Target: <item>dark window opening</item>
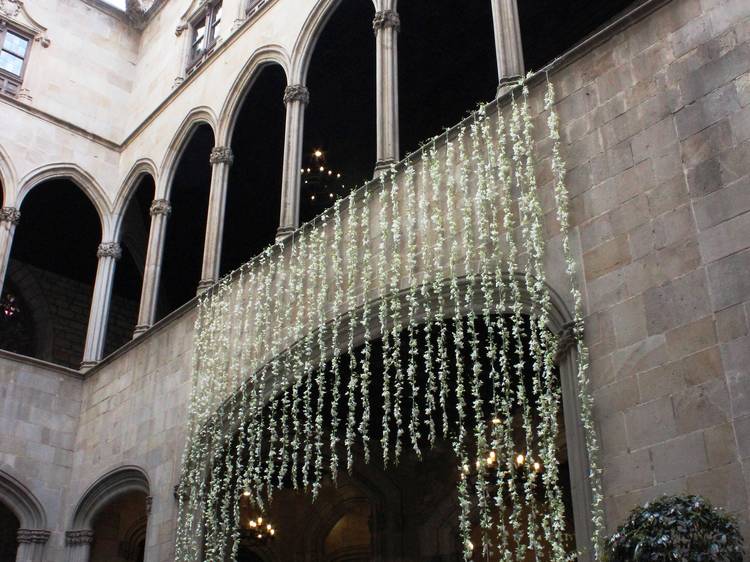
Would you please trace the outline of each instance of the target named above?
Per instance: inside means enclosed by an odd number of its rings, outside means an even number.
[[[214,137],[212,129],[207,124],[196,127],[181,156],[174,175],[170,192],[172,210],[167,221],[167,228],[157,310],[157,321],[194,297],[200,280],[211,178],[210,153],[214,145]]]
[[[231,145],[234,158],[229,174],[220,270],[222,274],[229,272],[259,253],[274,240],[279,223],[285,126],[285,110],[283,99],[287,76],[279,65],[265,66],[252,84],[243,102],[234,127]]]
[[[372,28],[373,7],[371,2],[347,0],[341,3],[329,20],[316,45],[307,77],[307,83],[310,93],[310,102],[306,110],[303,149],[303,164],[305,170],[316,162],[314,155],[319,150],[325,157],[325,168],[334,170],[342,176],[330,184],[327,192],[335,195],[320,198],[316,188],[301,181],[300,220],[306,222],[331,205],[335,199],[343,196],[372,178],[376,161],[375,40]]]

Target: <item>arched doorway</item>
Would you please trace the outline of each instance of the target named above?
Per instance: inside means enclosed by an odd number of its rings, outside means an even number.
[[[208,124],[199,124],[193,129],[180,155],[171,184],[169,198],[171,205],[171,212],[167,224],[156,318],[158,320],[175,310],[195,296],[200,281],[211,180],[210,154],[214,144],[214,132]]]
[[[0,560],[11,562],[15,561],[17,549],[17,532],[20,527],[20,522],[14,513],[0,500]]]
[[[310,94],[310,101],[305,114],[300,203],[300,222],[308,221],[355,188],[372,178],[376,162],[375,41],[372,26],[374,7],[369,0],[344,0],[338,4],[319,36],[312,55],[306,81]]]
[[[137,321],[138,308],[143,280],[151,218],[149,210],[155,191],[154,178],[149,174],[143,174],[136,183],[124,211],[120,233],[120,242],[122,253],[115,271],[108,322],[105,350],[105,356],[130,341]]]
[[[248,90],[235,120],[231,143],[234,158],[229,174],[220,273],[224,274],[231,271],[257,254],[274,241],[279,224],[285,125],[285,111],[283,100],[286,78],[284,71],[278,64],[267,64],[261,68]]]
[[[141,491],[134,491],[119,496],[101,508],[93,520],[94,541],[92,545],[90,562],[143,562],[144,556],[147,521],[146,512],[147,495]]]
[[[27,308],[44,308],[48,326],[35,325],[34,340],[34,357],[78,369],[82,358],[97,267],[97,250],[102,234],[100,217],[92,202],[73,181],[66,179],[46,180],[35,186],[23,200],[20,208],[23,219],[16,228],[10,258],[8,277],[19,281],[14,283],[17,289],[34,285],[39,288],[35,294],[21,296]],[[35,315],[29,310],[30,317]]]

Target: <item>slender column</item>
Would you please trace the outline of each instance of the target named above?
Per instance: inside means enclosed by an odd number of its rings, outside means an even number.
[[[222,241],[229,169],[233,161],[233,155],[230,147],[221,147],[217,146],[212,149],[210,156],[210,162],[212,166],[212,173],[208,213],[204,245],[201,279],[198,286],[198,294],[215,283],[219,276]]]
[[[279,226],[277,232],[277,240],[282,239],[297,228],[299,223],[300,181],[300,169],[301,165],[305,106],[309,103],[309,90],[303,85],[291,85],[286,87],[283,99],[286,109],[285,138],[281,195],[281,205]]]
[[[519,18],[518,13],[517,0],[491,0],[493,17],[499,83],[498,90],[498,95],[502,94],[505,87],[525,75]]]
[[[377,111],[377,160],[374,174],[376,177],[399,159],[399,150],[398,69],[397,38],[400,27],[400,18],[395,10],[384,10],[376,13],[373,20],[373,28],[376,38],[376,83]]]
[[[154,321],[157,301],[165,238],[167,218],[171,211],[171,205],[167,199],[155,199],[150,207],[151,221],[149,239],[144,272],[138,319],[134,334],[135,338],[150,328]]]
[[[13,238],[16,227],[20,221],[20,210],[13,207],[2,207],[0,210],[0,294],[2,291],[9,261]]]
[[[75,530],[66,532],[66,537],[67,553],[66,562],[89,562],[91,546],[94,539],[94,530]]]
[[[105,242],[100,244],[97,252],[98,262],[97,273],[90,310],[87,335],[82,365],[82,369],[89,368],[94,365],[102,358],[106,336],[107,326],[116,261],[121,257],[121,248],[119,242]]]
[[[49,530],[33,529],[18,529],[17,534],[17,539],[18,545],[16,557],[16,562],[41,562],[44,546],[47,542],[51,534]]]

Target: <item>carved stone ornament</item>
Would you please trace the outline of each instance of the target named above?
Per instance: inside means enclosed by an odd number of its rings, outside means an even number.
[[[153,496],[147,496],[146,499],[146,513],[149,514],[151,513],[153,504]]]
[[[92,544],[94,537],[94,530],[74,530],[72,531],[66,531],[66,545],[73,545]]]
[[[22,5],[22,0],[0,0],[0,15],[12,18],[17,16],[20,13]]]
[[[290,85],[285,88],[283,99],[285,104],[296,101],[300,101],[304,104],[309,104],[309,91],[306,86],[297,84],[298,85]]]
[[[377,33],[379,30],[387,28],[393,28],[398,32],[400,29],[400,18],[397,12],[393,10],[383,10],[376,13],[373,19],[373,30]]]
[[[156,199],[152,201],[150,209],[150,213],[152,216],[159,215],[169,215],[171,212],[171,205],[168,199]]]
[[[104,242],[99,245],[97,253],[97,258],[108,257],[113,258],[116,260],[120,258],[122,254],[121,245],[117,242]]]
[[[14,207],[2,207],[0,210],[0,222],[9,222],[14,225],[19,224],[21,216],[20,210]]]
[[[184,23],[177,25],[175,29],[175,36],[179,37],[182,33],[184,31],[187,29],[188,25]]]
[[[138,30],[143,30],[146,26],[148,18],[147,17],[145,8],[140,0],[126,0],[126,6],[125,15],[131,25]]]
[[[576,346],[575,327],[574,322],[569,322],[564,325],[559,335],[558,345],[554,360],[558,364],[562,361],[569,351]]]
[[[16,535],[18,543],[30,543],[45,544],[48,540],[51,534],[51,532],[47,530],[37,529],[18,529]]]
[[[224,163],[232,165],[233,160],[233,155],[231,147],[221,146],[217,146],[212,148],[209,159],[211,164]]]

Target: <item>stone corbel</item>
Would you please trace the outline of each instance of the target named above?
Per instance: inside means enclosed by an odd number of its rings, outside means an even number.
[[[400,18],[397,12],[393,10],[383,10],[376,13],[373,19],[373,31],[376,33],[381,30],[387,28],[394,28],[397,33],[400,29]]]
[[[558,344],[554,359],[555,363],[559,365],[564,359],[570,351],[576,347],[575,325],[572,321],[564,325],[558,336]]]
[[[14,207],[2,207],[0,210],[0,222],[9,222],[13,225],[18,225],[20,221],[21,215],[20,210]]]
[[[306,105],[309,101],[310,97],[308,88],[306,86],[297,84],[298,85],[290,85],[285,88],[283,99],[285,104],[296,101],[299,101]]]
[[[180,23],[182,24],[177,25],[175,29],[175,36],[179,37],[187,28],[189,26],[185,23]]]
[[[216,164],[223,163],[231,165],[233,162],[233,155],[231,147],[221,146],[215,146],[211,151],[209,160],[211,164]]]
[[[113,242],[104,242],[99,245],[97,252],[97,258],[109,257],[117,260],[121,258],[122,252],[121,245],[117,242],[111,241]]]
[[[171,205],[168,199],[154,199],[150,207],[150,212],[151,216],[160,215],[169,215],[171,212]]]

